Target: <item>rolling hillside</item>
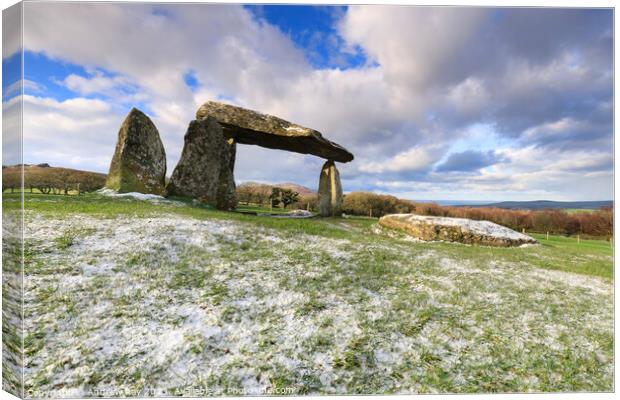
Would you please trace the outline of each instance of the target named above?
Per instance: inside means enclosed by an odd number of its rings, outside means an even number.
[[[299,193],[302,196],[310,195],[314,195],[318,192],[317,191],[304,186],[292,183],[280,183],[273,185],[284,189],[289,189]]]
[[[24,185],[26,189],[32,188],[48,190],[48,188],[63,189],[67,186],[74,189],[79,182],[82,191],[91,191],[101,188],[105,184],[106,174],[59,167],[53,167],[46,164],[38,164],[36,165],[24,165]],[[3,190],[10,189],[18,189],[21,185],[21,167],[17,165],[13,166],[3,166],[2,172],[3,184]]]

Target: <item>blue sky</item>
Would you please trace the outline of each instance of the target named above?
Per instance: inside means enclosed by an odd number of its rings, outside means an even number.
[[[333,68],[342,69],[357,68],[363,66],[367,61],[363,50],[358,47],[348,49],[342,37],[338,33],[337,26],[338,20],[347,12],[347,6],[316,6],[294,5],[283,6],[275,5],[246,5],[245,8],[251,11],[257,20],[263,20],[272,25],[276,26],[294,42],[297,47],[303,51],[307,61],[316,69]]]
[[[613,197],[612,110],[612,14],[610,10],[491,9],[376,6],[265,6],[99,3],[26,3],[25,38],[24,161],[107,172],[122,118],[134,105],[149,114],[158,128],[167,151],[169,175],[180,155],[185,130],[199,105],[208,100],[220,100],[284,117],[315,129],[354,152],[355,161],[339,165],[345,191],[367,190],[415,199],[551,200],[583,200],[608,199]],[[235,174],[237,181],[294,182],[316,188],[322,160],[317,157],[239,145]],[[16,78],[4,75],[4,108],[8,116],[15,106],[9,86]],[[3,67],[15,62],[15,56],[3,58]]]

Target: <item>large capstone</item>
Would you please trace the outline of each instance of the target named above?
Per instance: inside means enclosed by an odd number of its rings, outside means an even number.
[[[133,107],[120,127],[116,146],[106,182],[106,186],[121,193],[132,192],[163,194],[165,187],[166,159],[165,151],[157,129],[151,120],[144,113]]]
[[[418,239],[425,241],[439,241],[456,242],[475,245],[484,245],[501,247],[518,246],[525,244],[534,244],[539,243],[533,238],[489,221],[482,221],[458,218],[423,216],[412,214],[391,214],[379,218],[379,224],[385,227],[400,230]]]
[[[329,160],[322,166],[319,182],[318,198],[320,215],[324,217],[331,216],[340,216],[342,212],[342,188],[338,171],[333,160]]]
[[[241,144],[258,145],[264,147],[291,151],[306,154],[310,154],[331,160],[342,162],[352,161],[354,157],[350,152],[341,146],[324,138],[321,133],[315,130],[301,126],[271,115],[264,114],[251,110],[218,102],[210,101],[201,106],[196,113],[197,120],[213,117],[224,127],[223,132],[227,139],[232,139]]]
[[[167,196],[181,196],[195,198],[222,210],[230,210],[236,208],[235,184],[233,174],[233,169],[236,146],[234,142],[225,138],[222,132],[222,127],[212,118],[191,121],[184,138],[184,146],[180,160],[174,170],[167,188]]]

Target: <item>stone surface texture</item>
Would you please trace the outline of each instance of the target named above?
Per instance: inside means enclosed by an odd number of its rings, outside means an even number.
[[[167,196],[180,196],[196,198],[221,210],[233,210],[236,206],[235,186],[233,170],[236,147],[235,142],[226,140],[222,132],[222,127],[213,117],[191,121],[184,138],[184,146],[180,160],[174,170],[167,188]]]
[[[209,117],[215,118],[224,128],[224,134],[227,139],[232,139],[241,144],[258,145],[264,147],[291,151],[306,154],[312,154],[330,160],[345,162],[352,161],[354,157],[350,152],[341,146],[324,138],[320,132],[287,121],[280,118],[244,108],[213,101],[209,101],[201,106],[196,113],[196,118],[200,120]]]
[[[342,197],[343,199],[342,188],[339,173],[333,160],[329,160],[322,166],[319,182],[318,198],[320,215],[324,217],[333,216],[340,216],[342,213]]]
[[[426,241],[441,241],[456,242],[475,245],[482,245],[502,247],[519,246],[525,244],[537,244],[538,242],[533,238],[492,222],[471,220],[462,218],[455,218],[428,216],[423,216],[412,214],[392,214],[380,217],[379,224],[385,227],[400,230],[418,239]]]
[[[137,109],[133,107],[120,127],[116,146],[106,182],[107,187],[120,193],[133,192],[161,194],[165,191],[166,158],[165,151],[157,129],[149,117]]]

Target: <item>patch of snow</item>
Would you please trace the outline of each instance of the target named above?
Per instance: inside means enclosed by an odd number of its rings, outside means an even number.
[[[313,215],[310,211],[304,210],[293,210],[289,212],[288,211],[287,215],[299,217],[312,217]]]
[[[293,210],[283,214],[275,214],[261,213],[257,215],[262,216],[269,216],[275,218],[309,218],[314,216],[311,212],[304,210]]]
[[[178,205],[182,206],[185,205],[181,202],[169,200],[164,197],[160,195],[152,194],[148,194],[137,192],[118,193],[117,191],[107,188],[103,188],[96,191],[97,194],[108,197],[121,198],[131,198],[137,200],[146,201],[150,201],[156,203],[166,203],[174,205]]]
[[[610,286],[605,284],[605,283],[601,278],[590,276],[586,276],[579,274],[568,272],[544,269],[534,269],[531,274],[535,279],[539,279],[543,282],[551,282],[568,286],[570,287],[583,289],[598,295],[610,295],[612,292]]]

